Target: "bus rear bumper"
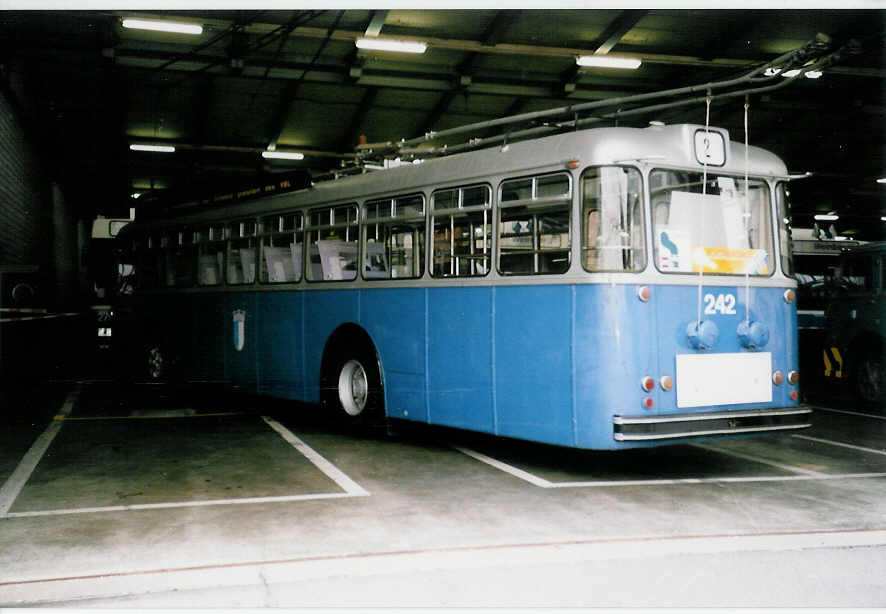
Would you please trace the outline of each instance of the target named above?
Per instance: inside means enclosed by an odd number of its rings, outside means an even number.
[[[614,437],[615,441],[657,441],[706,436],[760,433],[779,431],[797,430],[810,427],[811,409],[805,405],[796,407],[731,411],[720,412],[650,416],[613,416]]]

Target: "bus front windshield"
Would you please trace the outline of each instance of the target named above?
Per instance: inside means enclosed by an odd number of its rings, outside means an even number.
[[[703,174],[695,172],[657,169],[650,174],[650,200],[652,209],[655,264],[660,271],[670,273],[704,272],[709,274],[767,276],[772,274],[774,267],[771,222],[770,194],[767,184],[760,180],[750,179],[746,187],[744,178],[707,174],[707,186],[703,190]]]

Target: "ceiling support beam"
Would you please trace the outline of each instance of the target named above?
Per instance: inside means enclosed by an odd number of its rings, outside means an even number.
[[[421,133],[429,133],[436,125],[448,109],[452,102],[460,92],[457,88],[443,93],[435,106],[428,115],[422,126]]]
[[[478,60],[482,57],[479,52],[471,51],[459,64],[457,68],[457,75],[453,85],[453,89],[443,94],[424,122],[422,130],[423,133],[430,132],[445,113],[458,93],[465,93],[473,81],[473,76]],[[481,37],[482,44],[486,46],[495,46],[504,35],[509,27],[516,19],[518,15],[516,11],[500,10],[491,21]]]
[[[279,103],[267,148],[271,150],[275,149],[285,127],[291,106],[295,100],[301,84],[309,72],[315,65],[320,55],[328,43],[331,36],[344,14],[342,9],[338,14],[326,37],[320,45],[309,63],[303,70],[298,79],[287,84],[285,93]],[[279,60],[280,50],[277,55],[273,63],[266,68],[263,79],[267,79],[272,68]],[[280,49],[282,51],[283,41],[280,42]]]
[[[364,33],[365,37],[376,37],[380,34],[388,14],[388,10],[377,10],[372,12],[371,20]]]
[[[301,80],[289,81],[286,86],[285,91],[279,99],[272,124],[267,146],[269,150],[275,149],[285,127],[290,110],[300,88]]]
[[[642,9],[628,9],[621,12],[600,35],[591,48],[593,55],[607,55],[611,49],[618,44],[621,39],[650,11]],[[560,81],[553,95],[570,96],[576,91],[581,71],[579,65],[573,64],[560,74]]]
[[[618,16],[604,31],[595,42],[593,54],[598,55],[606,55],[616,45],[617,45],[628,32],[635,27],[638,22],[647,15],[649,11],[645,9],[629,9],[621,11]]]
[[[210,74],[205,74],[200,76],[195,99],[195,104],[193,108],[194,126],[192,133],[192,140],[195,144],[202,145],[206,143],[207,124],[209,112],[213,98],[214,82],[214,76]]]
[[[338,144],[338,151],[343,152],[348,152],[353,151],[355,146],[358,142],[360,136],[359,132],[378,95],[378,88],[374,87],[368,87],[365,92],[357,110],[351,120]]]

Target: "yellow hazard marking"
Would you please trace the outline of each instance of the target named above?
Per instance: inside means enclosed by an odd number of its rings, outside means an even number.
[[[56,414],[53,419],[56,421],[64,421],[66,418],[67,417],[63,414]]]
[[[831,350],[833,356],[838,365],[835,374],[835,378],[842,378],[842,372],[843,360],[839,351],[837,347],[832,347]]]
[[[827,350],[823,350],[822,354],[824,363],[824,377],[830,377],[832,368],[832,366],[829,359]]]

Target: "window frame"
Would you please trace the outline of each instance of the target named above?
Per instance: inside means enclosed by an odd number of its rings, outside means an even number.
[[[579,186],[577,190],[578,204],[576,208],[580,217],[580,235],[578,239],[578,246],[580,265],[583,271],[587,273],[617,273],[640,274],[649,269],[650,251],[647,236],[651,227],[651,222],[647,213],[648,191],[648,178],[638,166],[629,164],[601,164],[584,167],[578,177]],[[639,208],[641,224],[640,233],[641,239],[639,243],[643,251],[643,259],[641,265],[630,269],[622,268],[597,268],[589,269],[587,265],[586,253],[591,249],[598,250],[596,246],[592,248],[587,246],[587,216],[585,210],[585,178],[588,172],[597,171],[604,168],[610,168],[625,169],[634,172],[639,182]]]
[[[486,278],[493,268],[493,243],[495,234],[494,221],[494,190],[489,183],[483,182],[435,189],[431,193],[429,215],[429,241],[430,258],[428,269],[433,279],[453,279]],[[471,261],[478,260],[486,262],[486,270],[481,274],[436,274],[437,229],[435,220],[439,217],[449,218],[450,242],[449,260],[452,270],[454,262],[457,269],[457,259],[468,257]],[[473,251],[476,247],[476,237],[472,236],[469,239],[472,252],[468,255],[453,255],[455,243],[454,220],[458,218],[464,218],[481,211],[484,215],[483,226],[486,230],[483,237],[484,247],[482,253],[486,255],[478,258],[473,255]],[[485,188],[487,198],[484,204],[464,206],[464,195],[466,190]],[[455,207],[435,208],[439,194],[457,191],[457,202]]]
[[[196,247],[196,255],[197,273],[194,286],[202,287],[215,287],[224,285],[225,281],[224,273],[226,260],[226,224],[222,222],[216,222],[203,225],[194,231],[194,239]],[[221,253],[222,258],[217,275],[217,281],[213,283],[204,282],[202,278],[202,260],[205,254],[204,250],[209,246],[218,249],[214,254]]]
[[[198,242],[194,228],[189,226],[175,227],[163,233],[167,241],[164,250],[167,258],[172,260],[174,264],[172,268],[172,283],[162,286],[167,288],[182,289],[197,287],[197,262]],[[186,251],[190,251],[190,272],[188,277],[184,278],[179,273],[182,260]],[[187,279],[190,283],[183,284],[177,283],[180,278]],[[166,277],[168,282],[169,260],[166,260]]]
[[[767,200],[761,210],[767,217],[768,222],[769,260],[768,272],[764,275],[752,274],[747,276],[757,279],[772,278],[779,266],[775,265],[776,248],[778,237],[776,229],[776,222],[780,223],[780,220],[774,220],[773,216],[776,193],[768,180],[758,175],[748,176],[748,181],[754,184],[758,184],[765,189]],[[655,227],[655,213],[652,209],[652,193],[651,186],[653,174],[658,171],[669,172],[690,173],[703,176],[703,171],[694,169],[655,167],[649,170],[648,175],[650,210],[650,217],[649,224],[652,237],[651,256],[656,271],[663,274],[672,274],[697,275],[699,271],[669,271],[660,269],[656,254]],[[744,181],[745,177],[739,174],[715,171],[707,174],[707,181],[718,178],[729,178],[734,180],[738,183]],[[705,270],[704,275],[737,278],[745,277],[745,273],[716,273]]]
[[[341,282],[351,282],[356,281],[360,278],[359,271],[361,260],[360,246],[361,240],[361,223],[360,216],[361,208],[357,202],[350,201],[342,203],[324,205],[306,209],[304,228],[305,238],[304,242],[306,251],[304,259],[305,273],[304,278],[308,283]],[[325,230],[332,229],[333,233],[340,228],[345,228],[345,243],[351,243],[355,244],[354,276],[340,279],[326,279],[326,275],[322,269],[322,256],[319,252],[319,241],[328,239],[313,238],[313,233],[319,233]],[[312,277],[313,265],[313,255],[311,250],[313,245],[317,245],[321,269],[321,278],[317,279]],[[313,214],[324,211],[331,214],[331,224],[313,224]],[[344,209],[354,211],[354,219],[351,223],[349,216],[344,223],[336,221],[335,211]],[[351,228],[356,234],[353,240],[349,239]]]
[[[274,285],[299,283],[304,279],[305,273],[304,257],[305,251],[305,217],[304,210],[298,210],[275,213],[262,216],[258,219],[257,229],[256,280],[260,285]],[[280,248],[284,246],[274,245],[274,239],[288,236],[297,238],[301,235],[300,251],[298,260],[292,260],[291,241],[285,246],[289,252],[289,258],[293,265],[292,268],[295,279],[272,280],[268,266],[266,251],[267,247]],[[292,228],[284,228],[286,218],[293,218],[295,222]],[[268,225],[272,220],[276,222],[276,228],[272,228]],[[296,266],[297,261],[301,266]]]
[[[259,228],[259,222],[256,218],[248,217],[233,220],[227,223],[225,281],[226,285],[236,287],[253,285],[258,282]],[[252,281],[245,281],[246,275],[243,271],[244,281],[240,282],[231,281],[230,269],[235,242],[246,241],[252,240],[254,274]],[[252,232],[248,233],[245,227],[248,223],[252,223]],[[236,247],[238,251],[244,248]],[[242,255],[240,257],[242,270]]]
[[[423,278],[426,270],[425,254],[426,248],[428,200],[423,191],[367,200],[361,206],[360,231],[360,278],[366,281],[414,280]],[[412,274],[405,277],[394,276],[393,249],[388,250],[388,241],[384,242],[385,248],[386,268],[389,276],[367,275],[367,258],[369,251],[368,233],[371,226],[382,226],[386,228],[409,226],[413,226],[413,233],[420,232],[417,245],[413,244],[411,249],[413,256]],[[405,201],[409,199],[421,199],[421,213],[409,212],[398,216],[398,201]],[[370,217],[369,207],[382,205],[384,203],[390,203],[389,215]]]
[[[789,195],[789,181],[780,181],[775,185],[776,217],[779,231],[775,234],[778,238],[779,264],[784,275],[796,279],[796,273],[793,260],[793,250],[791,205]]]
[[[503,277],[550,275],[562,275],[568,273],[572,266],[573,226],[573,210],[575,206],[575,180],[571,172],[559,170],[549,172],[504,179],[499,184],[497,214],[495,222],[495,234],[496,272]],[[545,248],[541,246],[541,237],[546,236],[539,232],[540,227],[536,226],[531,232],[532,246],[528,251],[533,257],[533,272],[509,272],[502,269],[502,245],[505,211],[524,207],[526,212],[537,223],[538,215],[552,211],[564,211],[567,215],[567,247]],[[560,195],[537,197],[539,180],[565,176],[568,190]],[[560,253],[564,251],[567,257],[566,267],[561,271],[539,271],[540,256],[546,253]],[[516,200],[504,200],[504,191],[507,184],[530,180],[530,197]]]

